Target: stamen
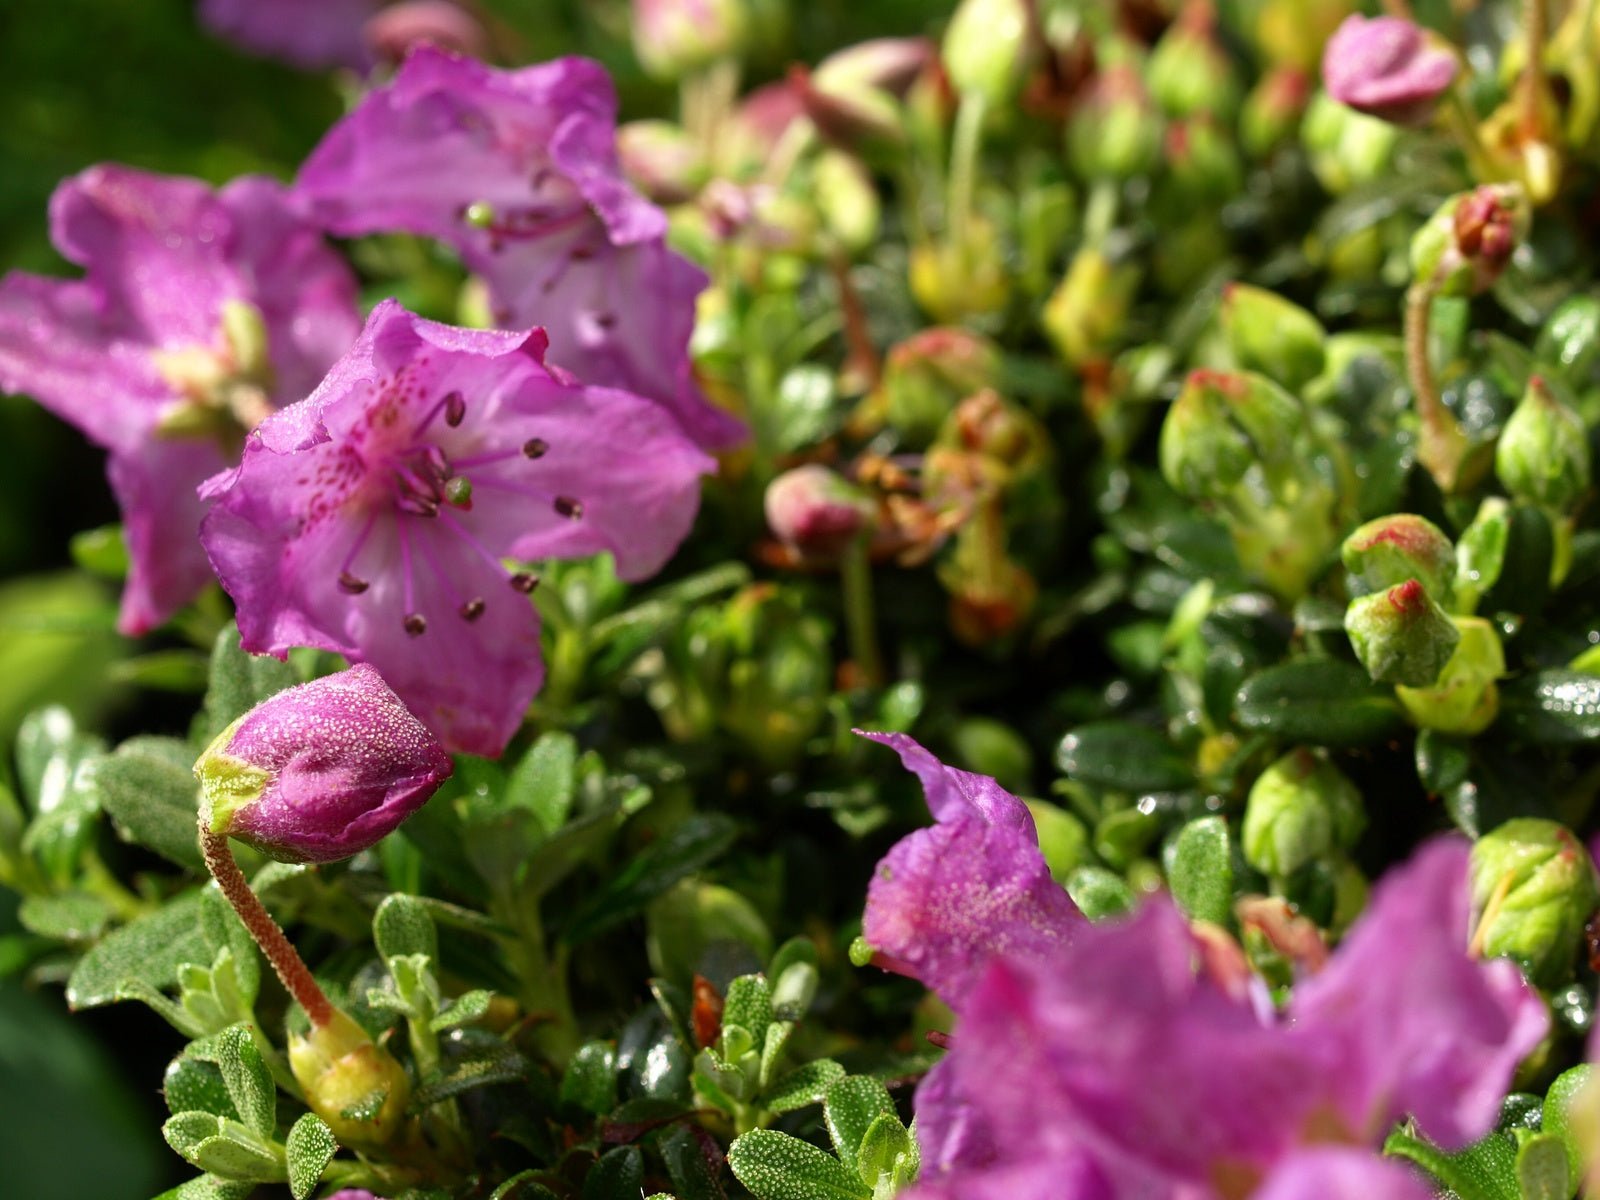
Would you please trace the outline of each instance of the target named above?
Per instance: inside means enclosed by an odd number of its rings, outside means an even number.
[[[549,451],[549,445],[544,439],[536,437],[525,442],[522,448],[522,452],[527,458],[536,460],[544,456]]]
[[[523,594],[531,594],[537,587],[540,581],[537,575],[526,572],[517,572],[510,575],[509,582],[513,589]]]
[[[566,496],[557,496],[552,503],[557,514],[572,520],[580,519],[583,514],[583,507],[580,500]]]
[[[523,452],[519,450],[508,450],[491,452],[454,459],[452,464],[457,472],[481,466],[494,464],[516,458],[521,456]]]
[[[396,507],[403,512],[422,517],[434,517],[438,515],[439,507],[436,502],[424,496],[406,493],[397,498]]]
[[[456,476],[446,483],[444,489],[444,498],[446,502],[454,506],[470,510],[472,495],[472,485],[470,480],[463,476]]]
[[[464,418],[466,409],[465,399],[460,391],[452,391],[445,397],[444,404],[445,421],[449,427],[458,427]]]
[[[396,528],[401,554],[403,577],[402,602],[405,613],[418,616],[415,603],[412,552],[408,522],[396,521]],[[405,621],[407,632],[412,632],[409,614]]]
[[[420,636],[426,632],[427,624],[425,617],[421,613],[411,612],[404,617],[402,622],[405,632],[412,637]]]
[[[338,578],[339,586],[348,594],[356,595],[366,590],[368,583],[352,572],[353,562],[364,546],[375,526],[378,511],[374,509],[349,549],[340,566]]]
[[[460,616],[469,623],[475,621],[485,612],[486,602],[482,597],[475,597],[461,605],[458,611]]]
[[[362,579],[346,571],[340,571],[337,582],[340,590],[349,595],[358,595],[366,591],[370,585],[368,581]]]

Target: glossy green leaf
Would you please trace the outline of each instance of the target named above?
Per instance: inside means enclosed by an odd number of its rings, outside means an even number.
[[[897,1166],[904,1170],[903,1164],[914,1154],[912,1138],[895,1113],[884,1113],[872,1122],[861,1139],[854,1165],[863,1182],[877,1192],[879,1182],[887,1174],[893,1181]]]
[[[821,1149],[782,1132],[762,1129],[749,1132],[736,1139],[729,1150],[728,1163],[735,1177],[758,1200],[868,1200],[872,1193],[855,1172]]]
[[[1106,721],[1076,727],[1064,737],[1057,750],[1056,761],[1062,772],[1075,781],[1125,792],[1140,793],[1172,790],[1186,786],[1192,781],[1192,772],[1188,764],[1162,733],[1148,727],[1121,721]]]
[[[629,1145],[615,1148],[602,1155],[583,1179],[582,1200],[638,1200],[642,1193],[644,1170],[642,1154],[638,1147]]]
[[[1570,1200],[1576,1180],[1570,1168],[1566,1146],[1560,1137],[1550,1133],[1543,1133],[1527,1139],[1518,1149],[1516,1157],[1516,1170],[1522,1200]]]
[[[581,1046],[571,1059],[561,1080],[559,1095],[561,1101],[597,1115],[609,1113],[617,1104],[618,1085],[615,1046],[606,1041],[591,1041]]]
[[[660,1139],[658,1146],[677,1200],[724,1200],[725,1192],[719,1176],[724,1157],[716,1140],[702,1130],[698,1136],[694,1127],[681,1124],[675,1126]]]
[[[1209,816],[1189,822],[1178,832],[1173,846],[1168,881],[1174,898],[1186,914],[1194,919],[1225,925],[1232,910],[1233,882],[1228,827],[1221,816]]]
[[[1512,1137],[1496,1132],[1460,1152],[1448,1153],[1428,1141],[1403,1130],[1396,1130],[1384,1143],[1384,1153],[1412,1161],[1458,1196],[1460,1200],[1521,1200],[1516,1164],[1516,1146]]]
[[[552,834],[564,825],[571,810],[576,791],[577,743],[570,733],[555,731],[543,734],[524,755],[507,777],[505,803],[531,811],[546,834]]]
[[[1593,1077],[1595,1068],[1592,1064],[1582,1064],[1563,1073],[1551,1084],[1543,1105],[1541,1126],[1544,1132],[1559,1137],[1566,1150],[1571,1177],[1577,1180],[1584,1168],[1584,1151],[1571,1124],[1571,1105],[1578,1094]]]
[[[1235,719],[1242,728],[1313,745],[1351,747],[1372,744],[1393,735],[1405,726],[1392,690],[1373,683],[1359,666],[1336,659],[1306,659],[1273,666],[1247,680],[1235,697]]]
[[[1501,728],[1518,738],[1542,746],[1578,746],[1592,744],[1600,737],[1600,675],[1563,670],[1545,670],[1509,681],[1501,689]]]

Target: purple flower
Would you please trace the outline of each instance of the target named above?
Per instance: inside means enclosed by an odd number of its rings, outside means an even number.
[[[541,324],[549,333],[552,359],[591,383],[627,389],[666,406],[702,447],[723,447],[742,439],[743,426],[704,398],[693,381],[687,347],[705,274],[665,246],[666,217],[624,182],[616,159],[614,90],[601,66],[574,57],[515,71],[500,71],[428,46],[411,53],[390,84],[372,92],[329,132],[304,165],[295,188],[317,219],[344,236],[402,229],[448,242],[489,284],[497,324],[519,328]]]
[[[201,0],[199,13],[202,23],[217,35],[251,51],[309,69],[333,67],[365,68],[371,59],[362,32],[366,22],[378,8],[381,0]]]
[[[295,645],[319,646],[377,666],[399,695],[452,750],[496,756],[515,732],[542,677],[537,618],[527,596],[537,579],[502,562],[611,552],[622,577],[636,580],[658,570],[688,531],[699,502],[698,478],[714,465],[659,407],[621,391],[584,386],[543,364],[543,334],[463,330],[420,319],[388,300],[376,308],[357,342],[309,399],[268,419],[248,442],[240,466],[205,484],[216,501],[201,536],[223,586],[235,598],[244,648],[283,656]]]
[[[420,807],[454,770],[450,758],[371,666],[360,664],[345,671],[282,691],[245,713],[218,736],[194,765],[211,831],[236,838],[283,862],[330,862],[348,858],[378,842]]]
[[[1446,49],[1428,46],[1425,32],[1411,21],[1394,17],[1365,18],[1354,14],[1345,19],[1326,46],[1323,61],[1324,83],[1331,97],[1359,111],[1402,126],[1418,126],[1430,119],[1440,98],[1452,85],[1458,67],[1455,57]]]
[[[1053,880],[1039,847],[1033,820],[1025,805],[990,778],[946,767],[914,740],[902,734],[863,733],[867,737],[895,749],[921,781],[936,825],[913,833],[896,844],[879,865],[869,886],[863,931],[879,965],[920,980],[960,1012],[975,977],[998,954],[1024,959],[1051,957],[1066,946],[1085,922],[1063,888]]]
[[[1368,1151],[1397,1119],[1410,1114],[1424,1135],[1454,1147],[1491,1129],[1517,1062],[1542,1040],[1547,1021],[1542,1003],[1508,962],[1478,962],[1467,953],[1467,849],[1457,841],[1439,841],[1379,885],[1372,905],[1322,972],[1299,985],[1285,1015],[1215,971],[1202,942],[1168,898],[1154,897],[1127,921],[1083,927],[1053,956],[992,960],[965,998],[949,1053],[917,1092],[918,1127],[928,1167],[923,1182],[954,1195],[987,1195],[999,1167],[991,1148],[1007,1147],[1008,1172],[1037,1160],[1087,1182],[1065,1196],[1290,1199],[1317,1195],[1421,1197],[1407,1174],[1384,1165]]]
[[[194,596],[211,578],[197,535],[204,508],[195,487],[234,458],[243,435],[278,404],[304,397],[359,332],[354,278],[316,229],[289,211],[283,187],[265,178],[242,178],[215,192],[200,182],[104,164],[62,183],[51,202],[52,241],[66,258],[87,268],[82,281],[55,280],[14,271],[0,282],[0,390],[28,393],[110,452],[109,475],[122,510],[131,566],[118,625],[134,635],[157,625]]]

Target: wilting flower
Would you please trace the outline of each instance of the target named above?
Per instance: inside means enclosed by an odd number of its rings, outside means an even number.
[[[370,665],[358,664],[351,669],[279,692],[247,712],[219,734],[195,765],[211,832],[234,837],[283,862],[330,862],[348,858],[379,841],[421,806],[453,771],[450,758]]]
[[[714,465],[659,407],[621,391],[585,386],[543,364],[543,334],[463,330],[419,319],[389,300],[376,308],[357,343],[307,400],[267,420],[247,443],[241,464],[206,483],[216,501],[201,536],[222,584],[235,599],[244,648],[283,656],[292,645],[318,646],[376,666],[403,700],[452,749],[494,756],[514,734],[541,678],[537,619],[527,596],[537,579],[501,561],[611,552],[622,577],[635,580],[657,571],[688,531],[698,505],[698,478]]]
[[[324,138],[302,169],[295,188],[314,216],[343,236],[402,230],[447,241],[489,285],[495,322],[512,329],[540,325],[549,333],[551,359],[590,383],[623,388],[663,404],[702,447],[727,446],[743,436],[743,426],[705,400],[694,383],[687,350],[704,273],[665,246],[666,216],[631,189],[619,173],[615,143],[615,94],[602,67],[572,57],[515,71],[500,71],[428,46],[411,53],[390,84],[372,92]]]
[[[382,0],[201,0],[199,11],[201,21],[216,34],[248,50],[310,69],[337,67],[363,68],[370,59],[362,28],[379,7]]]
[[[951,1050],[918,1091],[917,1114],[926,1167],[916,1197],[1007,1195],[1022,1200],[1181,1196],[1189,1200],[1286,1200],[1308,1196],[1424,1198],[1429,1192],[1368,1151],[1397,1119],[1409,1114],[1425,1136],[1456,1149],[1492,1129],[1515,1066],[1543,1037],[1548,1022],[1543,1004],[1509,961],[1479,962],[1468,953],[1467,846],[1446,840],[1428,846],[1377,887],[1372,905],[1325,968],[1299,984],[1284,1014],[1275,1013],[1259,983],[1223,970],[1169,899],[1153,898],[1127,921],[1085,927],[1049,956],[998,957],[985,969],[961,1007]],[[1008,1148],[1008,1166],[994,1162],[996,1146]],[[1072,1186],[1047,1188],[1052,1172]]]
[[[1086,922],[1063,888],[1053,880],[1040,848],[1033,820],[1026,806],[988,777],[948,768],[911,738],[901,734],[865,733],[866,737],[897,750],[905,766],[919,777],[936,824],[903,838],[884,856],[869,886],[862,931],[879,965],[920,980],[959,1011],[982,968],[997,955],[1027,961],[1052,957],[1070,943]]]
[[[245,433],[278,405],[304,397],[359,332],[355,280],[317,230],[289,211],[282,186],[264,178],[240,178],[215,193],[201,182],[107,165],[90,169],[60,185],[51,202],[52,239],[63,255],[88,271],[82,281],[55,280],[15,271],[0,282],[0,390],[28,393],[110,452],[109,475],[123,514],[131,566],[118,623],[123,632],[138,634],[160,623],[199,591],[212,575],[196,535],[204,509],[195,487],[234,458]]]
[[[1431,117],[1441,96],[1452,86],[1457,70],[1456,58],[1446,49],[1428,46],[1425,32],[1411,21],[1394,17],[1365,18],[1356,14],[1345,19],[1328,43],[1322,60],[1325,87],[1333,98],[1359,111],[1405,127],[1423,124]]]

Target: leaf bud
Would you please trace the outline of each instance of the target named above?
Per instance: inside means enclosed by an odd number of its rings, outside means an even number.
[[[1292,67],[1277,67],[1265,74],[1247,96],[1240,118],[1239,130],[1241,145],[1251,156],[1262,157],[1296,135],[1311,97],[1311,83],[1304,72]]]
[[[1348,605],[1344,623],[1357,657],[1375,681],[1419,687],[1433,687],[1460,639],[1460,632],[1419,581],[1414,578],[1386,590],[1355,599]]]
[[[1148,173],[1158,165],[1162,150],[1162,121],[1145,88],[1137,67],[1125,62],[1104,67],[1081,102],[1075,108],[1067,129],[1067,145],[1071,164],[1081,177],[1093,180],[1120,180]]]
[[[1512,497],[1558,510],[1569,509],[1591,483],[1591,454],[1587,430],[1580,415],[1555,395],[1542,376],[1531,376],[1523,396],[1501,433],[1495,456],[1495,472]]]
[[[223,730],[194,764],[200,784],[203,820],[212,833],[234,837],[279,862],[330,862],[348,858],[378,842],[423,804],[454,769],[450,757],[370,665],[358,664],[348,670],[284,690],[256,706]]]
[[[1388,170],[1400,135],[1397,128],[1376,118],[1366,116],[1337,102],[1322,91],[1313,97],[1300,129],[1312,171],[1325,189],[1338,196],[1361,184],[1377,180]]]
[[[1303,747],[1281,756],[1259,776],[1250,790],[1242,830],[1242,847],[1247,862],[1270,876],[1284,878],[1308,863],[1351,849],[1366,824],[1360,793],[1352,782],[1323,756]]]
[[[1521,964],[1532,982],[1549,989],[1570,981],[1585,925],[1600,900],[1594,866],[1586,848],[1570,830],[1553,820],[1526,817],[1510,820],[1477,840],[1470,855],[1470,875],[1473,907],[1478,923],[1474,944],[1487,956],[1512,958]]]

